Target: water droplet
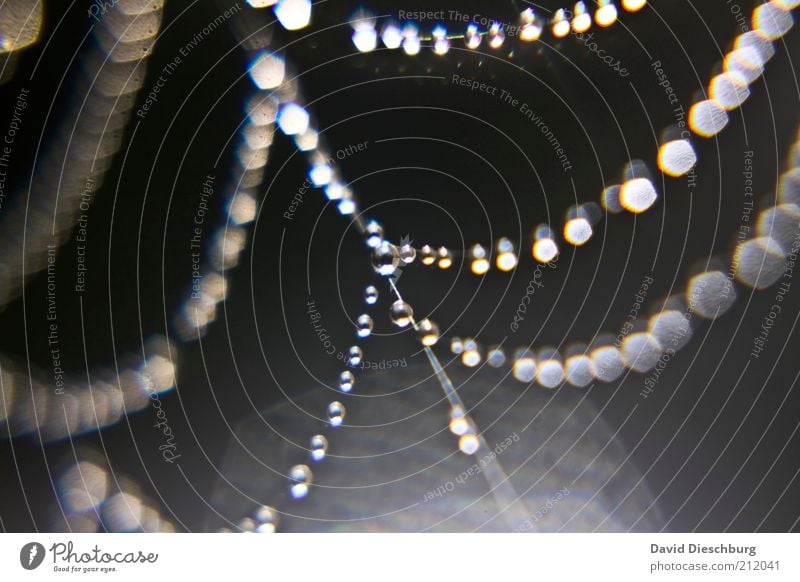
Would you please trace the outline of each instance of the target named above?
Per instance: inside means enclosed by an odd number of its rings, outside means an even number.
[[[335,401],[329,404],[327,412],[329,421],[331,427],[336,427],[341,425],[344,419],[346,412],[345,406],[341,402]]]
[[[373,251],[372,260],[373,267],[376,272],[383,276],[392,276],[396,271],[400,261],[399,251],[396,246],[384,241],[378,244]]]
[[[401,260],[406,264],[411,264],[416,258],[416,249],[412,245],[408,244],[403,244],[399,250],[399,255]]]
[[[296,499],[304,498],[308,493],[312,481],[313,475],[310,469],[305,465],[295,465],[290,469],[289,478],[294,482],[290,489],[292,496]]]
[[[254,512],[254,518],[257,525],[255,529],[255,533],[275,533],[279,520],[279,515],[273,507],[263,505]]]
[[[375,286],[369,285],[365,290],[364,298],[366,303],[369,305],[372,305],[376,303],[379,295],[377,288]]]
[[[348,366],[352,368],[356,368],[361,364],[363,357],[363,352],[360,347],[356,346],[352,346],[349,350],[348,355]]]
[[[407,327],[411,322],[413,318],[413,310],[409,304],[402,300],[397,300],[392,305],[390,309],[390,316],[394,324],[402,328]]]
[[[418,332],[421,342],[425,346],[434,346],[438,341],[440,336],[440,332],[437,324],[426,318],[421,321],[418,325]]]
[[[453,354],[459,355],[463,352],[464,348],[463,343],[461,339],[457,337],[452,337],[450,348]]]
[[[429,266],[434,264],[436,260],[436,252],[428,245],[424,245],[420,251],[421,255],[421,261],[424,265]]]
[[[315,461],[320,461],[324,459],[326,455],[328,446],[328,441],[324,435],[314,435],[310,441],[310,450],[311,458]]]
[[[443,270],[451,267],[453,262],[452,255],[449,250],[445,247],[440,247],[438,251],[438,267]]]
[[[355,379],[353,374],[348,371],[343,371],[339,377],[339,387],[342,392],[350,392],[354,384]]]
[[[383,242],[383,228],[380,224],[373,220],[372,220],[366,225],[365,240],[367,245],[372,248],[375,248]]]
[[[369,315],[363,314],[357,320],[357,335],[362,338],[368,337],[371,333],[373,328],[373,320]]]

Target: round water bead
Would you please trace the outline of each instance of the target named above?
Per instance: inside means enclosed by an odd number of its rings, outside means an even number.
[[[460,337],[453,337],[451,340],[450,348],[453,354],[460,355],[464,351],[464,347],[463,342]]]
[[[383,235],[384,233],[383,228],[380,224],[373,220],[372,220],[365,226],[365,240],[367,245],[372,248],[375,248],[383,242]]]
[[[292,496],[296,499],[304,498],[308,493],[312,481],[313,475],[308,466],[304,465],[295,465],[290,469],[289,478],[294,482],[290,489]]]
[[[418,325],[418,332],[421,343],[427,347],[435,345],[438,341],[440,336],[440,332],[437,324],[426,318],[421,321]]]
[[[339,387],[342,392],[350,392],[354,384],[355,379],[353,374],[348,371],[343,371],[339,377]]]
[[[310,452],[311,458],[315,461],[320,461],[324,459],[326,455],[328,446],[328,441],[326,437],[322,435],[314,435],[310,441]]]
[[[371,317],[366,314],[360,315],[357,320],[357,335],[362,338],[368,337],[371,333],[373,328],[373,321]]]
[[[410,244],[406,243],[401,246],[399,250],[399,255],[402,262],[406,264],[411,264],[416,258],[417,253],[415,248]]]
[[[392,305],[390,309],[390,316],[394,324],[402,328],[407,327],[412,322],[413,316],[413,309],[409,304],[402,300],[397,300]]]
[[[328,419],[331,427],[336,427],[341,425],[344,419],[346,412],[345,406],[341,402],[335,401],[330,403],[327,410]]]
[[[255,510],[254,519],[257,525],[255,529],[255,533],[275,533],[279,520],[279,515],[274,508],[264,505]]]
[[[421,256],[421,260],[422,264],[428,266],[433,265],[436,261],[437,255],[433,248],[428,245],[422,247],[420,252]]]
[[[365,302],[369,305],[373,305],[377,302],[379,294],[377,288],[371,285],[365,289],[364,298]]]
[[[354,368],[360,366],[363,358],[363,352],[360,347],[356,346],[352,346],[349,350],[348,355],[348,360],[347,362],[349,367]]]
[[[385,241],[378,244],[373,250],[372,261],[373,267],[376,272],[383,276],[392,276],[396,271],[400,261],[400,256],[397,247]]]

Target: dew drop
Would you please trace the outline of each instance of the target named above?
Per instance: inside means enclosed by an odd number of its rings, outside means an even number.
[[[368,315],[364,314],[359,316],[357,320],[357,335],[362,338],[368,337],[371,333],[373,328],[373,319]]]
[[[349,350],[348,355],[348,360],[347,362],[349,367],[354,368],[360,366],[363,358],[363,352],[360,347],[356,346],[352,346]]]
[[[351,391],[355,380],[354,376],[351,372],[347,371],[343,371],[339,377],[339,387],[341,391],[346,393]]]
[[[417,253],[415,248],[409,244],[403,244],[399,250],[399,255],[402,262],[406,264],[410,264],[414,262]]]
[[[311,458],[315,461],[320,461],[324,459],[326,455],[328,446],[328,441],[324,435],[314,435],[310,441],[310,452]]]
[[[367,245],[372,248],[378,247],[383,241],[383,228],[380,224],[373,220],[372,220],[366,225],[365,240]]]
[[[366,304],[371,305],[376,304],[379,294],[377,288],[371,285],[365,289],[364,298]]]
[[[402,328],[407,327],[411,322],[413,318],[413,310],[409,304],[402,300],[397,300],[392,305],[390,309],[390,316],[394,324]]]
[[[330,403],[328,407],[327,413],[329,421],[331,427],[336,427],[341,425],[344,419],[346,412],[345,406],[341,402],[335,401]]]
[[[374,270],[379,274],[383,276],[392,276],[396,271],[400,261],[400,256],[397,247],[387,242],[383,241],[378,244],[374,249],[372,257],[372,262]]]
[[[308,466],[304,465],[295,465],[290,470],[289,477],[293,482],[290,490],[292,495],[296,499],[304,498],[308,493],[313,477],[312,473]]]
[[[440,337],[440,332],[437,324],[426,318],[421,321],[418,325],[418,333],[422,344],[427,347],[435,345],[438,341]]]

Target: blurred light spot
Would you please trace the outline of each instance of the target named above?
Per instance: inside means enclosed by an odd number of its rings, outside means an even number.
[[[759,31],[771,40],[775,40],[781,37],[793,27],[793,18],[790,12],[774,0],[758,6],[754,11],[753,20],[754,29]]]
[[[102,519],[107,529],[112,532],[128,532],[137,530],[141,527],[142,521],[142,501],[136,496],[129,493],[122,492],[116,494],[107,500],[102,509]]]
[[[736,278],[744,284],[757,289],[764,289],[774,284],[784,274],[786,267],[786,256],[780,245],[772,237],[760,237],[742,243],[738,245],[734,254],[733,263],[736,268]]]
[[[732,70],[715,76],[710,83],[710,96],[726,109],[731,110],[738,107],[749,97],[750,93],[746,78],[738,71]]]
[[[402,33],[398,27],[392,21],[382,28],[381,38],[385,46],[389,49],[396,49],[401,46],[403,39]]]
[[[728,122],[728,115],[725,109],[720,104],[713,100],[706,100],[695,103],[690,109],[689,114],[689,125],[693,132],[703,137],[710,137],[714,136],[724,129]]]
[[[579,33],[586,32],[591,27],[592,21],[591,15],[588,12],[585,2],[581,1],[576,3],[573,11],[572,28],[574,32]]]
[[[688,318],[682,312],[675,310],[667,310],[656,314],[651,317],[648,323],[648,330],[656,339],[664,349],[671,349],[675,351],[679,350],[685,346],[692,337],[692,332]]]
[[[274,9],[275,16],[285,29],[292,31],[301,29],[308,25],[310,21],[312,5],[310,0],[279,0]]]
[[[504,365],[506,361],[506,356],[502,348],[498,347],[491,347],[487,352],[487,364],[491,367],[498,368]]]
[[[254,60],[249,69],[249,75],[257,87],[263,90],[277,88],[283,81],[285,73],[285,63],[283,59],[270,52],[264,51]]]
[[[466,339],[464,342],[464,350],[461,355],[462,364],[468,367],[476,367],[482,360],[481,355],[477,343],[472,339]]]
[[[555,359],[545,359],[540,361],[537,367],[536,376],[538,383],[544,387],[552,389],[561,384],[564,380],[564,369],[561,362]]]
[[[622,207],[630,212],[637,214],[644,212],[650,208],[655,203],[658,198],[655,188],[650,180],[646,178],[634,178],[625,182],[620,189],[620,203]]]
[[[303,132],[295,137],[295,143],[300,151],[309,151],[317,148],[319,141],[318,131],[310,127]]]
[[[794,204],[800,206],[800,168],[794,168],[781,175],[778,186],[778,198],[782,204]]]
[[[617,20],[618,16],[618,12],[613,0],[598,0],[598,7],[595,13],[595,22],[602,27],[607,27],[613,25]]]
[[[695,165],[697,161],[697,156],[690,142],[685,139],[677,139],[665,143],[659,148],[658,159],[658,165],[660,170],[667,175],[674,177],[679,177],[689,172]]]
[[[750,84],[763,74],[764,68],[764,63],[757,48],[751,46],[747,46],[735,50],[725,56],[724,63],[724,69],[727,71],[733,71],[737,72]]]
[[[564,9],[558,9],[553,19],[551,27],[552,33],[556,38],[562,38],[567,36],[570,32],[571,26]]]
[[[648,0],[622,0],[622,5],[625,10],[629,12],[635,12],[640,10],[646,6]]]
[[[29,0],[5,0],[0,11],[0,54],[14,52],[25,48],[37,42],[41,31],[43,20],[43,2],[37,2],[33,3]]]
[[[250,122],[257,126],[263,126],[274,123],[276,119],[278,110],[278,100],[273,97],[264,97],[263,95],[257,94],[250,99],[246,105],[246,109]]]
[[[522,350],[515,355],[512,369],[512,373],[515,379],[521,382],[528,383],[532,382],[535,378],[537,369],[535,360],[532,354],[527,350]]]
[[[800,242],[800,207],[794,204],[781,204],[762,211],[759,216],[756,228],[758,235],[762,237],[771,237],[780,244],[784,252],[790,253]]]
[[[583,387],[591,383],[594,378],[593,362],[588,355],[576,355],[568,358],[565,363],[565,377],[567,382],[577,387]]]
[[[656,364],[662,353],[662,348],[655,336],[647,332],[638,332],[628,336],[623,340],[622,351],[623,358],[627,366],[633,370],[641,373],[651,370]]]
[[[471,268],[472,273],[476,275],[483,275],[489,270],[490,266],[486,250],[480,244],[476,244],[471,248],[470,253],[472,259]]]
[[[231,197],[228,206],[228,210],[230,217],[234,224],[239,225],[246,224],[253,221],[256,215],[257,207],[257,203],[254,197],[248,193],[244,192],[238,192],[235,196]]]
[[[497,249],[496,265],[498,269],[504,272],[508,272],[514,269],[517,265],[518,261],[513,244],[508,238],[503,237],[497,241],[496,247]]]
[[[619,213],[624,209],[620,201],[620,193],[621,187],[618,185],[612,185],[605,188],[601,196],[601,202],[604,209],[609,212],[614,214]]]
[[[108,475],[104,469],[90,462],[81,461],[66,471],[61,478],[59,482],[62,498],[71,511],[79,513],[98,507],[106,498],[108,490]]]
[[[309,176],[314,186],[319,187],[327,185],[331,182],[333,175],[333,171],[331,167],[325,163],[315,163],[312,167],[309,173]]]
[[[691,279],[687,286],[686,297],[688,304],[693,311],[706,318],[713,319],[725,313],[734,303],[736,299],[736,293],[731,281],[722,271],[709,271],[697,275]]]
[[[372,24],[356,23],[352,36],[353,43],[358,51],[362,53],[372,52],[377,46],[377,32]]]
[[[468,455],[472,455],[478,451],[479,447],[479,440],[476,435],[467,433],[463,435],[459,438],[459,448],[461,452]]]
[[[734,44],[735,49],[747,47],[754,47],[758,52],[762,62],[766,63],[775,55],[775,49],[771,41],[758,31],[754,30],[750,30],[738,36]]]
[[[304,108],[294,103],[287,103],[281,107],[277,117],[277,123],[281,130],[287,135],[296,135],[305,132],[309,125],[309,114]]]
[[[593,234],[593,230],[588,220],[584,218],[574,218],[567,221],[564,226],[564,239],[570,244],[577,246],[583,245],[589,241]]]
[[[624,363],[620,350],[613,346],[603,346],[593,350],[591,354],[592,361],[596,377],[603,382],[611,382],[617,379],[624,371]]]

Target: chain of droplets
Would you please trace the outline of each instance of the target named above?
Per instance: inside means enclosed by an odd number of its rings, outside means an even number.
[[[487,22],[488,28],[482,31],[475,19],[467,25],[465,32],[460,34],[450,34],[444,25],[438,23],[428,34],[420,34],[420,26],[412,20],[401,26],[391,18],[381,26],[380,39],[386,48],[391,50],[402,48],[407,55],[416,55],[421,51],[424,42],[429,43],[435,53],[442,56],[448,53],[454,40],[463,40],[466,47],[473,50],[478,49],[485,38],[489,47],[496,50],[503,48],[507,36],[516,35],[520,41],[528,43],[539,41],[548,30],[554,38],[564,38],[572,32],[581,34],[589,30],[593,23],[603,28],[609,27],[617,22],[618,10],[614,0],[598,0],[593,17],[586,1],[575,2],[573,9],[563,8],[555,10],[552,17],[541,17],[531,6],[521,12],[518,26],[510,26],[497,21]],[[376,26],[376,18],[362,9],[351,21],[353,29],[352,40],[359,52],[370,52],[377,48],[379,35]],[[626,12],[638,12],[646,6],[647,0],[622,0],[621,5]]]
[[[586,354],[587,345],[575,344],[569,348],[563,366],[558,349],[548,346],[533,352],[526,348],[518,348],[513,359],[514,377],[527,383],[536,378],[541,385],[553,388],[565,381],[577,386],[585,386],[596,377],[608,382],[616,379],[626,366],[641,372],[653,369],[665,349],[683,347],[691,335],[688,323],[678,318],[679,311],[673,307],[651,317],[645,334],[629,334],[641,324],[624,325],[612,343],[610,334],[601,334],[592,358]],[[731,51],[723,58],[723,72],[711,79],[708,92],[710,98],[694,104],[690,110],[689,127],[695,134],[706,137],[718,134],[728,124],[728,112],[742,105],[749,95],[749,86],[762,75],[765,63],[776,53],[771,42],[783,36],[794,25],[790,11],[798,2],[773,1],[755,8],[752,20],[753,29],[738,36]],[[794,233],[791,228],[794,213],[796,172],[792,165],[781,179],[778,195],[782,203],[763,210],[756,222],[756,238],[739,236],[728,271],[729,279],[736,278],[745,285],[761,289],[776,283],[787,259],[794,255]],[[603,191],[600,201],[607,212],[616,213],[626,210],[636,213],[647,211],[658,198],[645,164],[639,160],[628,165],[622,175],[628,179]],[[658,168],[667,176],[679,177],[693,171],[697,158],[684,130],[678,139],[664,139],[658,153]],[[600,219],[601,213],[597,204],[588,203],[568,208],[563,231],[564,241],[575,246],[582,246],[592,237],[594,224]],[[460,357],[464,366],[475,367],[483,361],[484,352],[488,366],[501,367],[509,360],[501,346],[492,346],[484,350],[475,339],[454,337],[449,340],[451,351]],[[531,255],[540,264],[552,264],[558,259],[559,249],[555,234],[549,225],[541,224],[534,231]],[[696,277],[688,286],[685,311],[688,320],[695,311],[705,318],[716,317],[729,308],[732,302],[719,311],[696,306],[708,300],[696,283],[707,279]],[[513,271],[520,262],[513,243],[507,237],[497,240],[495,264],[499,271]],[[455,253],[445,247],[433,248],[426,244],[420,250],[422,264],[447,269],[453,265]],[[485,275],[491,267],[491,253],[479,243],[469,249],[470,269],[475,275]],[[661,134],[671,136],[682,128],[670,127]],[[757,272],[754,267],[768,262],[768,268]],[[732,287],[722,296],[735,298]],[[639,358],[641,351],[648,351],[648,357]],[[720,283],[710,288],[720,291]]]
[[[720,271],[708,271],[693,279],[688,293],[690,310],[689,317],[669,311],[664,311],[648,333],[635,333],[626,338],[626,350],[622,352],[609,346],[595,350],[592,359],[585,355],[569,359],[567,377],[577,385],[585,378],[617,378],[627,366],[639,372],[655,367],[661,355],[659,339],[666,345],[685,345],[690,336],[688,320],[692,312],[704,313],[706,317],[714,317],[728,309],[735,299],[730,278]],[[727,124],[729,111],[741,105],[749,95],[749,85],[761,76],[765,63],[775,54],[771,43],[785,34],[794,23],[789,11],[799,3],[773,0],[754,9],[754,29],[737,37],[733,49],[724,59],[724,72],[713,78],[710,84],[711,98],[695,103],[689,111],[689,126],[695,134],[705,137],[717,135]],[[312,167],[308,177],[315,186],[325,188],[325,193],[342,215],[351,216],[373,253],[373,266],[378,274],[390,277],[401,262],[409,264],[416,260],[417,250],[407,244],[399,248],[384,240],[381,224],[363,218],[358,212],[353,192],[338,180],[326,154],[319,144],[317,131],[311,126],[309,113],[299,103],[287,102],[279,105],[277,124],[285,135],[293,136],[300,151],[311,152]],[[656,202],[658,195],[643,161],[628,163],[623,173],[624,183],[604,189],[601,201],[608,212],[620,212],[624,209],[634,213],[644,212]],[[694,167],[698,159],[683,127],[666,129],[658,156],[660,171],[672,177],[687,175]],[[548,348],[539,352],[539,365],[529,349],[518,353],[514,362],[515,377],[559,385],[565,375],[556,350]],[[596,204],[590,203],[569,208],[564,228],[564,240],[576,246],[587,243],[601,214]],[[439,341],[439,327],[428,318],[415,322],[411,306],[402,299],[392,283],[397,300],[391,306],[391,320],[400,327],[414,326],[422,343],[427,349]],[[265,50],[250,67],[251,78],[261,90],[282,86],[285,71],[284,60]],[[478,446],[477,431],[463,407],[453,405],[451,412],[451,431],[460,436],[460,449],[473,454]],[[539,263],[550,263],[559,255],[554,233],[547,224],[536,228],[532,254]],[[307,464],[298,464],[289,470],[292,497],[306,497],[314,477]],[[497,267],[503,271],[512,271],[518,264],[513,242],[504,238],[497,242]],[[436,251],[426,246],[420,250],[422,264],[450,268],[454,255],[443,246]],[[477,365],[481,360],[479,348],[474,340],[461,341],[454,337],[452,348],[467,365]],[[752,255],[764,248],[775,250],[768,237],[761,237],[737,248],[737,255],[746,255],[751,261],[736,261],[736,265],[753,262]],[[471,248],[472,270],[478,275],[489,271],[489,254],[479,244]],[[309,452],[313,461],[323,460],[327,453],[329,439],[318,433],[311,438]],[[329,403],[327,414],[330,427],[342,425],[346,410],[340,401]],[[372,332],[372,318],[366,313],[357,318],[357,337],[364,339]],[[356,381],[353,373],[345,369],[338,378],[339,389],[347,394]],[[355,344],[348,352],[348,365],[355,369],[363,359],[363,350]],[[263,523],[273,530],[275,511],[265,506],[256,511]],[[493,348],[486,359],[490,365],[502,366],[507,359],[500,348]],[[369,286],[364,297],[369,305],[377,301],[377,288]],[[716,310],[703,303],[721,296],[730,299],[725,305],[717,301]],[[755,276],[754,286],[764,283],[760,270]]]

